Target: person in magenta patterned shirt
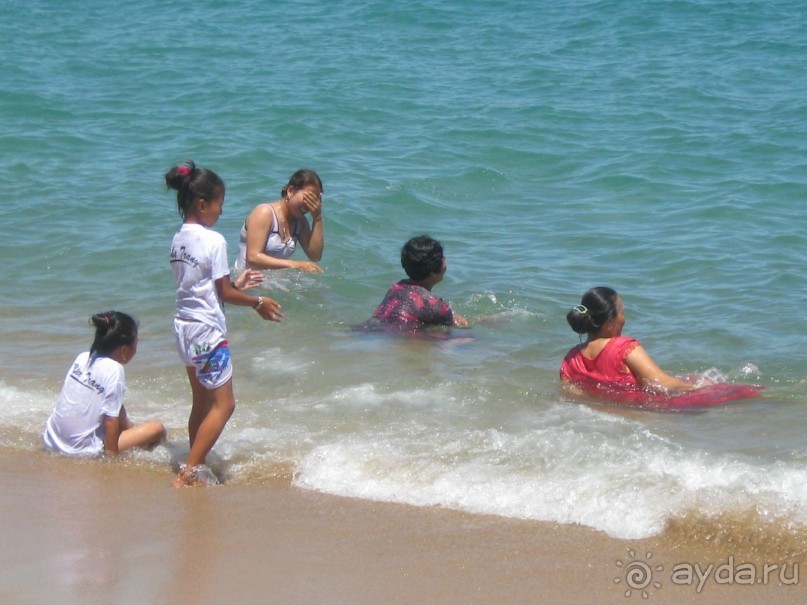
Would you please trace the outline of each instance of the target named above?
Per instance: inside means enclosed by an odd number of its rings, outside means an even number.
[[[431,293],[432,287],[442,280],[447,268],[447,264],[441,243],[426,235],[410,238],[401,249],[401,263],[408,277],[392,285],[375,311],[371,322],[395,326],[402,329],[411,330],[429,326],[449,326],[465,328],[469,326],[468,319],[453,312],[450,305],[441,298]]]

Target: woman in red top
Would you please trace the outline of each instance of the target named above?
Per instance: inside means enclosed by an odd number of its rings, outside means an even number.
[[[654,362],[637,340],[621,335],[625,321],[623,304],[620,296],[612,288],[596,287],[587,291],[583,296],[580,304],[571,309],[567,315],[567,322],[577,334],[587,334],[587,341],[569,350],[561,365],[560,372],[561,380],[587,390],[638,391],[649,389],[659,391],[682,390],[693,390],[695,386],[666,373]]]

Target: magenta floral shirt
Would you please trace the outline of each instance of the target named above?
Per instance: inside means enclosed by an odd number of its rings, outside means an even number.
[[[410,280],[406,279],[396,283],[389,289],[381,303],[374,312],[373,317],[384,323],[412,326],[423,325],[442,325],[449,326],[453,325],[453,312],[449,304],[441,298],[434,295],[424,287],[414,284]]]

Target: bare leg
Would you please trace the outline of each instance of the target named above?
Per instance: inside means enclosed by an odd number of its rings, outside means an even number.
[[[193,368],[188,368],[188,374],[193,394],[193,406],[188,424],[191,447],[185,464],[181,466],[179,474],[174,483],[175,487],[202,485],[206,484],[193,469],[199,465],[204,464],[207,455],[213,447],[235,409],[235,403],[232,385],[232,380],[228,380],[225,384],[215,389],[207,390],[199,381]]]
[[[187,372],[192,392],[192,409],[189,417],[188,424],[189,443],[191,448],[193,447],[199,427],[211,409],[212,399],[210,392],[201,384],[196,375],[196,369],[193,367],[186,367]]]
[[[164,440],[166,436],[166,430],[162,423],[155,421],[148,421],[143,423],[135,425],[131,425],[126,429],[122,431],[118,439],[118,447],[119,453],[135,447],[148,448],[156,446]]]
[[[235,403],[232,386],[232,380],[219,387],[208,392],[211,400],[208,412],[199,426],[186,462],[189,467],[204,463],[207,454],[213,447],[235,409]]]

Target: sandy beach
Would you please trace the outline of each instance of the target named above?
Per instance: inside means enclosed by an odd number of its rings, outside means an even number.
[[[127,603],[438,604],[624,603],[644,600],[642,592],[654,603],[803,603],[807,595],[804,584],[781,584],[774,572],[766,583],[745,586],[733,581],[719,584],[709,577],[700,588],[671,581],[672,566],[683,561],[721,564],[720,553],[673,544],[668,539],[623,541],[580,527],[471,515],[440,509],[420,508],[334,497],[289,487],[286,481],[271,485],[233,485],[204,489],[171,489],[171,473],[120,462],[86,462],[8,451],[0,453],[3,546],[0,570],[0,602],[7,605],[63,603]],[[625,566],[633,559],[652,564],[652,581],[646,588],[635,580],[629,597]]]

